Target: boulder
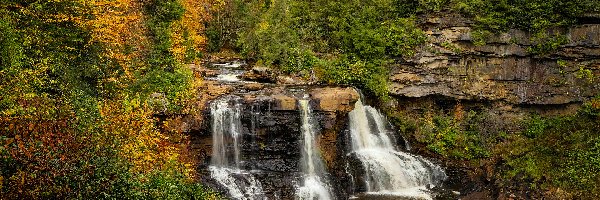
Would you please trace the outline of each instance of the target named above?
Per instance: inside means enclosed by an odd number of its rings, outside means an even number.
[[[317,88],[313,89],[310,93],[311,97],[316,103],[315,110],[318,110],[331,112],[342,111],[346,112],[350,111],[354,108],[354,104],[360,97],[359,93],[354,89],[349,87],[345,88],[333,87],[327,87],[323,88]]]
[[[261,82],[265,82],[272,83],[276,82],[276,79],[277,75],[274,70],[271,69],[267,67],[258,66],[254,66],[251,70],[246,71],[241,77],[245,80]]]
[[[258,91],[263,89],[264,87],[264,85],[259,83],[247,83],[249,84],[245,84],[244,83],[243,88],[250,91]]]

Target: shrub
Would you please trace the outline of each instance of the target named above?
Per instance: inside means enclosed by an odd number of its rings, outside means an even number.
[[[597,131],[600,127],[597,116],[597,111],[593,111],[589,108],[598,99],[594,99],[584,105],[578,114],[567,116],[562,116],[546,118],[535,116],[525,122],[527,126],[522,135],[527,137],[517,136],[513,138],[513,142],[505,144],[503,148],[509,149],[508,154],[501,154],[506,161],[506,165],[502,171],[507,182],[511,180],[526,181],[531,185],[541,189],[556,188],[562,188],[577,197],[583,199],[595,199],[600,197],[597,186],[600,181],[600,136]]]

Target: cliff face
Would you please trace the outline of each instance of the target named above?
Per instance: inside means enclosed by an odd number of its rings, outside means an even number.
[[[538,196],[529,196],[532,189],[508,188],[513,186],[518,187],[520,183],[502,188],[498,186],[507,181],[500,177],[498,166],[503,162],[501,156],[487,155],[483,156],[466,149],[473,147],[483,147],[492,155],[497,143],[503,143],[507,138],[501,134],[520,133],[525,127],[521,122],[533,113],[544,115],[561,115],[573,113],[582,103],[600,92],[600,23],[581,24],[565,30],[568,43],[549,55],[534,55],[527,50],[533,46],[530,33],[514,30],[488,38],[487,44],[480,46],[474,44],[472,22],[458,15],[445,14],[435,17],[421,17],[420,26],[428,34],[429,42],[418,50],[416,55],[404,63],[392,67],[389,89],[394,100],[382,106],[393,118],[399,116],[414,124],[407,127],[397,126],[397,133],[407,138],[414,147],[410,152],[439,159],[447,170],[449,178],[445,186],[460,192],[462,199],[506,199],[515,194],[524,198],[542,198]],[[349,146],[347,128],[348,112],[352,109],[360,94],[350,88],[289,85],[263,70],[254,67],[251,74],[244,73],[241,78],[271,82],[234,85],[206,81],[198,105],[205,112],[187,123],[191,137],[191,154],[198,163],[198,171],[206,184],[220,191],[227,191],[210,179],[207,169],[211,161],[212,142],[210,112],[206,105],[212,100],[226,94],[232,94],[243,98],[241,120],[243,125],[241,151],[242,169],[251,171],[262,184],[267,197],[277,199],[289,199],[294,198],[296,188],[302,177],[299,148],[302,140],[301,123],[297,101],[308,93],[320,133],[317,143],[327,167],[332,187],[341,200],[354,192],[351,178],[345,169],[356,167],[352,157],[346,154]],[[449,158],[453,152],[433,152],[426,138],[432,135],[437,139],[444,135],[436,129],[461,134],[452,140],[453,144],[441,147],[459,149],[453,153],[473,154],[473,158]],[[435,116],[448,121],[445,128],[435,122]],[[202,76],[216,76],[214,71],[201,71]]]
[[[565,34],[568,44],[560,46],[556,51],[544,55],[532,54],[528,49],[534,46],[529,32],[513,30],[490,37],[484,45],[476,46],[473,35],[474,23],[459,15],[446,13],[435,16],[423,16],[419,19],[421,28],[428,34],[428,43],[419,49],[413,58],[392,68],[389,89],[393,102],[382,105],[390,117],[398,118],[396,124],[414,146],[413,152],[441,159],[449,175],[447,186],[461,192],[461,199],[508,199],[521,198],[526,199],[553,198],[562,195],[560,188],[532,189],[527,181],[507,178],[502,173],[512,168],[506,166],[508,160],[524,156],[513,152],[512,139],[507,139],[506,134],[516,137],[529,127],[525,121],[535,116],[572,116],[583,103],[600,94],[600,18],[592,16],[583,23],[560,31]],[[457,134],[461,137],[476,138],[464,143],[459,139],[439,139],[450,134]],[[466,148],[481,147],[489,154],[479,156]]]
[[[580,102],[596,95],[599,88],[600,79],[596,78],[600,73],[600,20],[592,20],[587,24],[581,24],[565,30],[568,43],[560,48],[555,52],[542,56],[529,53],[527,49],[533,45],[530,33],[518,30],[513,30],[493,36],[487,40],[487,44],[480,46],[474,45],[472,33],[472,22],[467,19],[455,14],[447,14],[434,17],[429,16],[421,18],[421,25],[429,37],[429,42],[411,59],[407,63],[394,67],[390,77],[391,81],[390,91],[393,96],[412,97],[424,97],[430,95],[436,95],[465,100],[502,101],[513,104],[553,105]]]
[[[207,80],[204,94],[206,99],[214,99],[224,95],[234,95],[241,98],[241,134],[240,151],[241,169],[250,171],[261,184],[266,197],[270,199],[296,199],[296,191],[301,183],[303,175],[301,168],[301,151],[303,136],[301,131],[302,121],[297,99],[310,98],[310,104],[319,134],[316,140],[328,172],[328,178],[332,188],[336,188],[335,195],[343,199],[347,198],[351,180],[345,172],[345,153],[347,139],[343,133],[347,125],[347,115],[354,107],[354,103],[359,99],[359,95],[353,88],[343,87],[319,87],[265,84],[255,83],[236,85],[228,85]],[[203,105],[203,118],[197,126],[190,130],[191,140],[190,150],[191,154],[198,163],[197,167],[204,184],[226,194],[227,189],[213,180],[207,170],[211,162],[213,142],[210,106]],[[261,85],[258,90],[249,90],[249,85]]]

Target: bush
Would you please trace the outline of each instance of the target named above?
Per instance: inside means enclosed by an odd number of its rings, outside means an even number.
[[[385,68],[386,62],[381,60],[367,62],[362,60],[350,58],[343,55],[339,55],[341,56],[335,59],[322,61],[315,67],[318,75],[324,83],[333,84],[348,84],[357,86],[360,88],[365,88],[367,93],[383,98],[387,98],[388,93],[387,89],[388,73],[387,69]]]
[[[449,117],[439,116],[434,117],[433,120],[432,129],[425,129],[427,135],[425,141],[420,141],[428,144],[427,148],[445,157],[449,157],[457,159],[464,159],[469,160],[488,157],[490,155],[484,144],[484,142],[477,130],[473,127],[471,125],[476,123],[473,114],[471,117],[463,122],[459,122]]]
[[[414,54],[414,48],[425,42],[425,35],[415,24],[414,12],[399,3],[411,1],[395,1],[391,0],[379,1],[326,1],[322,0],[310,2],[291,0],[270,2],[254,1],[244,2],[232,1],[225,7],[248,11],[246,15],[230,15],[226,10],[224,15],[235,18],[224,20],[221,26],[212,24],[209,28],[210,46],[220,47],[225,34],[233,30],[222,29],[227,26],[238,31],[235,38],[237,46],[246,58],[255,60],[262,65],[272,66],[286,73],[311,72],[318,71],[322,82],[337,84],[349,84],[365,89],[370,93],[382,97],[387,97],[386,81],[388,71],[385,66]],[[230,26],[231,21],[238,22],[242,27]]]
[[[597,199],[600,195],[597,186],[600,182],[600,135],[597,131],[599,127],[597,111],[589,111],[590,107],[597,99],[587,102],[577,115],[546,118],[535,116],[525,122],[527,126],[522,135],[527,137],[517,136],[503,148],[509,149],[510,153],[501,155],[506,161],[506,165],[502,171],[507,182],[512,180],[525,181],[530,185],[541,189],[562,188],[577,197],[583,199]]]
[[[486,118],[471,109],[464,117],[461,108],[463,107],[458,106],[456,112],[453,117],[449,114],[431,113],[426,114],[426,116],[434,115],[432,117],[427,117],[420,119],[416,119],[406,116],[402,116],[397,113],[389,112],[393,123],[398,127],[403,135],[413,135],[418,142],[426,146],[427,150],[446,158],[461,160],[476,160],[491,157],[491,150],[489,147],[492,139],[486,139],[479,131],[478,125],[484,123],[482,120]]]

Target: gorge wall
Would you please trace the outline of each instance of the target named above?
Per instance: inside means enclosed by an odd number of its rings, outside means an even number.
[[[528,50],[533,44],[529,33],[517,29],[488,38],[487,43],[479,46],[474,44],[472,22],[456,14],[447,13],[436,16],[425,16],[420,18],[420,26],[428,35],[428,43],[419,48],[415,56],[403,63],[391,66],[389,91],[393,100],[384,102],[366,97],[365,101],[372,105],[379,105],[396,125],[396,138],[406,138],[413,147],[409,152],[437,159],[449,173],[446,185],[459,193],[461,199],[486,199],[539,198],[528,194],[529,189],[519,191],[498,187],[497,164],[503,161],[493,156],[474,155],[477,159],[467,158],[451,159],[443,152],[435,152],[427,143],[427,135],[434,117],[449,116],[455,124],[471,117],[471,112],[476,113],[476,120],[465,122],[469,125],[458,125],[454,128],[476,132],[477,145],[490,149],[494,143],[502,142],[499,135],[519,132],[526,128],[522,121],[534,115],[555,116],[575,113],[582,103],[597,95],[600,87],[600,19],[596,18],[565,30],[569,43],[546,55],[531,54]],[[300,174],[300,160],[301,122],[297,100],[307,93],[320,131],[317,142],[332,181],[331,185],[337,197],[342,199],[347,198],[353,193],[353,177],[349,176],[347,166],[353,160],[346,154],[349,147],[348,114],[360,96],[353,88],[342,87],[308,86],[289,77],[278,76],[256,67],[250,80],[263,80],[280,83],[246,83],[239,85],[232,85],[211,81],[205,81],[198,104],[204,112],[194,118],[184,120],[192,139],[191,155],[198,162],[197,169],[205,184],[220,191],[227,191],[208,177],[212,145],[210,114],[206,104],[224,94],[233,94],[243,99],[241,152],[243,159],[241,168],[253,171],[269,199],[293,199]],[[198,76],[214,76],[215,71],[196,69]],[[473,150],[464,150],[463,154],[471,154]],[[237,77],[250,77],[246,74]],[[403,141],[394,141],[402,145]]]
[[[533,46],[530,33],[518,30],[513,30],[487,38],[487,44],[476,46],[472,35],[473,22],[457,14],[446,13],[439,16],[426,16],[421,18],[420,24],[430,40],[408,62],[395,67],[392,72],[390,89],[391,95],[417,98],[432,95],[446,96],[453,99],[483,101],[503,101],[510,104],[549,105],[556,105],[580,102],[596,95],[599,88],[599,81],[597,77],[600,72],[600,19],[588,20],[586,24],[581,24],[565,30],[568,44],[561,46],[558,50],[547,55],[537,55],[529,52],[528,48]]]
[[[428,42],[419,49],[414,57],[401,64],[392,67],[389,90],[393,100],[382,105],[388,112],[388,116],[397,119],[395,124],[415,147],[413,151],[441,159],[449,174],[449,185],[454,184],[456,189],[461,192],[461,199],[569,198],[539,189],[532,189],[525,183],[511,183],[502,176],[500,172],[507,160],[493,153],[506,142],[505,135],[519,134],[529,127],[524,121],[535,116],[549,117],[556,116],[569,116],[575,114],[583,103],[600,94],[600,18],[591,14],[580,24],[561,30],[552,30],[564,32],[568,43],[561,46],[555,51],[543,55],[531,53],[528,49],[534,46],[531,33],[519,30],[511,30],[491,36],[484,45],[475,45],[473,33],[475,26],[473,22],[457,14],[449,13],[420,16],[419,23],[428,36]],[[459,139],[437,142],[449,130],[458,132],[459,137],[468,137],[477,138],[464,143],[476,143],[469,145],[461,144]],[[472,147],[487,149],[490,154],[482,155],[478,158]]]

